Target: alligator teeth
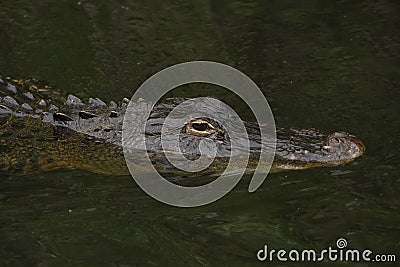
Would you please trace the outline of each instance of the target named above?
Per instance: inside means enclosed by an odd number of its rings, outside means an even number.
[[[88,119],[93,118],[98,116],[94,114],[86,111],[79,111],[78,115],[79,115],[80,118],[84,119]]]
[[[69,121],[74,121],[73,118],[72,118],[69,116],[63,113],[54,113],[53,115],[53,119],[56,121],[64,121],[62,122]]]
[[[13,98],[10,96],[5,96],[2,100],[3,104],[7,106],[12,108],[14,107],[18,107],[19,105],[17,101]]]

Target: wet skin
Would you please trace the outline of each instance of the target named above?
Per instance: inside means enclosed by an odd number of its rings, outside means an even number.
[[[53,170],[62,168],[83,169],[94,172],[115,175],[124,175],[129,174],[122,152],[121,132],[124,115],[129,99],[124,99],[118,103],[111,101],[108,105],[99,99],[90,98],[87,104],[73,95],[68,95],[47,85],[32,79],[14,79],[0,76],[0,170],[6,174],[28,174],[33,172]],[[344,131],[326,133],[313,129],[277,128],[277,142],[275,157],[271,171],[306,169],[314,167],[333,166],[349,162],[365,153],[365,145],[354,136]],[[211,118],[190,118],[182,127],[180,137],[180,150],[175,153],[182,153],[189,158],[199,157],[198,143],[205,138],[210,139],[217,143],[217,156],[213,163],[203,174],[218,174],[224,170],[231,155],[229,135],[223,126]],[[171,110],[185,99],[173,98],[156,104],[147,123],[146,132],[146,151],[150,156],[155,166],[160,172],[171,173],[179,172],[165,158],[160,140],[162,126],[165,118]],[[259,129],[256,123],[244,122],[249,135],[250,147],[250,158],[247,171],[252,172],[257,164],[261,146]],[[138,103],[138,108],[149,108],[150,103]],[[211,110],[218,107],[206,106],[203,107]],[[234,155],[239,161],[242,155]]]

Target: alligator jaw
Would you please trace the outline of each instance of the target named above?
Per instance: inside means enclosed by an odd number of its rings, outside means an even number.
[[[341,131],[328,135],[320,149],[313,152],[301,149],[283,157],[280,160],[274,161],[273,171],[294,170],[307,169],[317,167],[330,167],[344,164],[352,161],[364,154],[366,150],[364,143],[356,137],[346,132]]]

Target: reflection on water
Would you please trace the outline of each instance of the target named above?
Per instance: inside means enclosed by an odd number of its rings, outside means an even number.
[[[273,174],[255,194],[247,193],[248,178],[221,200],[208,206],[192,209],[182,209],[166,206],[150,198],[137,187],[130,177],[100,176],[81,171],[61,171],[22,177],[1,177],[0,186],[1,237],[0,262],[12,265],[98,265],[102,263],[137,265],[252,265],[256,263],[255,253],[266,243],[275,248],[325,248],[332,245],[340,237],[346,237],[351,248],[369,248],[378,253],[397,253],[400,246],[399,207],[399,137],[400,37],[398,30],[400,20],[398,4],[392,1],[376,1],[372,3],[349,1],[330,2],[248,1],[177,1],[173,2],[151,1],[134,2],[122,1],[44,1],[34,4],[30,1],[20,0],[2,4],[0,11],[0,72],[18,77],[34,77],[53,82],[59,87],[85,98],[94,96],[109,100],[132,95],[134,89],[152,74],[169,65],[190,60],[212,60],[229,64],[248,74],[260,86],[270,102],[279,126],[314,127],[330,131],[345,130],[358,135],[367,145],[367,154],[356,162],[340,167]]]

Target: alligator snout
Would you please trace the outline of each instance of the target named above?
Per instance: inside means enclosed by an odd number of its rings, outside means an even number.
[[[328,136],[326,143],[323,147],[323,149],[329,151],[331,154],[336,155],[337,159],[334,159],[338,161],[343,161],[345,162],[350,161],[360,156],[365,152],[366,148],[362,141],[353,135],[346,132],[336,132]]]

